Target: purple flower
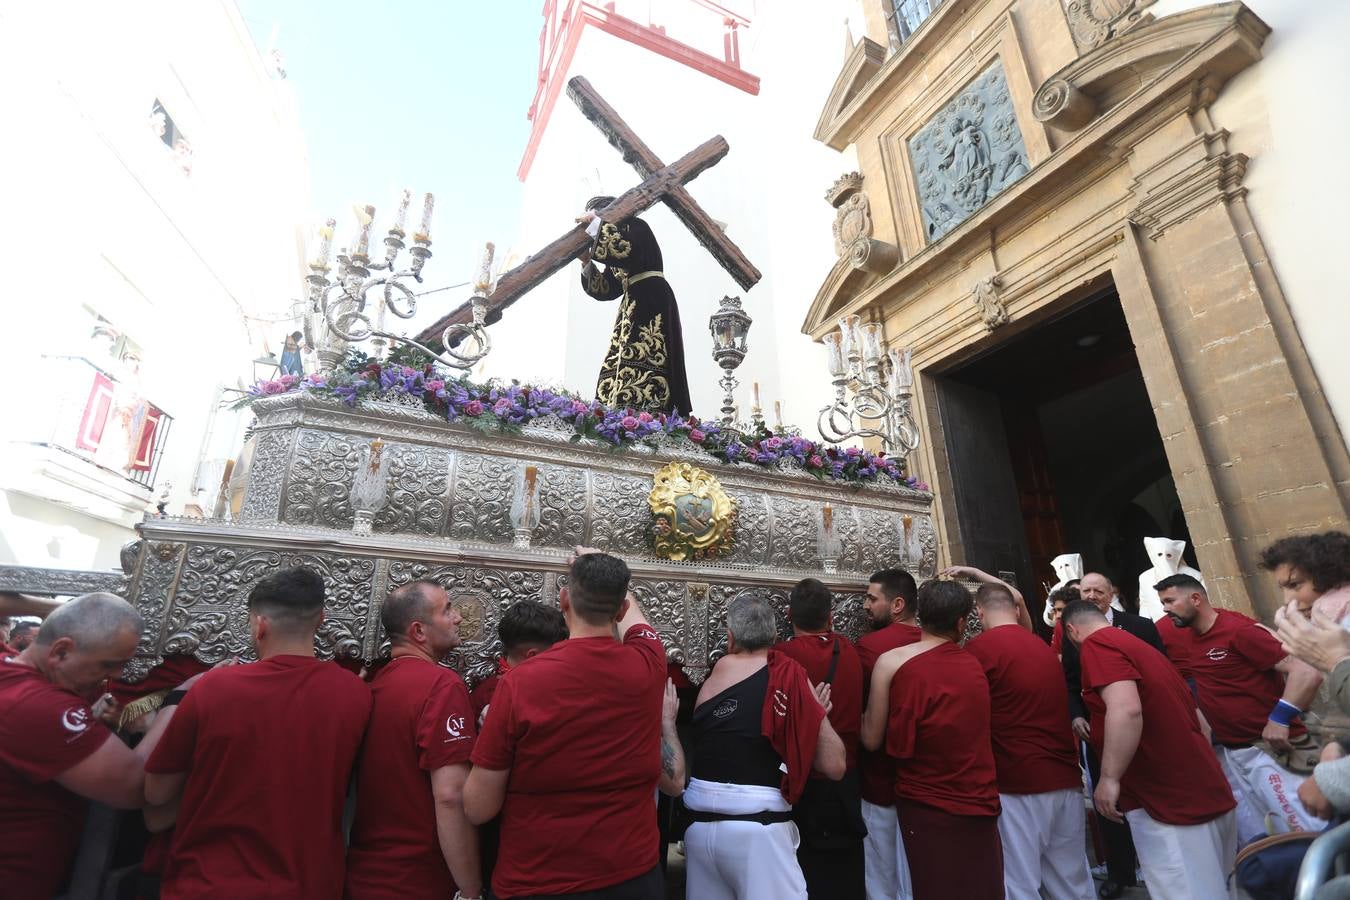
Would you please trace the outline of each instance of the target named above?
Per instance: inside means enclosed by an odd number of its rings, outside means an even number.
[[[511,410],[512,404],[510,400],[506,398],[501,398],[493,405],[493,412],[499,416],[506,416]]]
[[[408,377],[416,374],[414,369],[406,366],[402,368],[401,373],[404,377]]]
[[[860,456],[862,451],[856,447],[850,447],[845,450],[845,454],[850,457],[856,457]]]
[[[445,385],[444,381],[440,379],[431,379],[425,382],[426,388],[434,393],[437,393],[444,389]]]
[[[705,438],[705,434],[697,428],[694,428],[689,431],[688,436],[691,441],[695,443],[702,443]]]
[[[725,447],[725,454],[728,461],[733,461],[742,454],[744,447],[738,442],[733,440]]]
[[[585,403],[579,400],[574,400],[571,405],[572,413],[577,416],[583,415],[589,411],[589,406]]]
[[[464,407],[464,413],[471,417],[475,417],[481,415],[484,409],[482,402],[475,399],[467,402]]]

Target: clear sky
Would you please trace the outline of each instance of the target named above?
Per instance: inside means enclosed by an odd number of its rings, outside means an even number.
[[[388,226],[401,188],[415,192],[408,225],[417,223],[425,191],[437,196],[432,231],[434,257],[427,263],[425,290],[466,281],[472,276],[482,243],[491,239],[503,250],[516,241],[521,188],[515,174],[529,134],[528,112],[536,85],[543,0],[411,0],[375,3],[352,0],[235,0],[261,51],[274,45],[283,52],[287,76],[296,93],[309,158],[316,218],[335,217],[338,221],[335,248],[350,244],[355,228],[351,205],[366,202],[377,208],[371,256]],[[417,321],[429,321],[470,294],[466,286],[422,298]]]

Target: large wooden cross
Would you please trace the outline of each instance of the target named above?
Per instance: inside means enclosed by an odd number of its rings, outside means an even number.
[[[643,177],[643,182],[623,194],[599,213],[605,221],[616,222],[645,210],[663,201],[745,291],[758,282],[762,275],[688,193],[684,185],[721,160],[729,150],[726,140],[717,135],[670,165],[665,165],[581,76],[568,81],[568,94],[585,116],[603,132],[608,140]],[[494,290],[487,300],[487,324],[500,320],[503,310],[577,257],[592,241],[580,224],[500,277]],[[439,339],[448,325],[472,323],[472,303],[467,301],[423,331],[417,339],[424,343]]]

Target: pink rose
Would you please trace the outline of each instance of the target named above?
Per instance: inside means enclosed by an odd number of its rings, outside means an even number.
[[[696,428],[694,428],[689,431],[688,436],[691,441],[695,443],[702,443],[706,436],[702,431]]]
[[[415,374],[415,370],[413,368],[404,366],[402,369],[402,375],[406,377],[411,376]]]
[[[845,450],[845,454],[850,457],[857,457],[861,454],[861,450],[856,447],[850,447]]]
[[[580,415],[584,414],[589,410],[589,406],[585,403],[575,399],[572,403],[572,411],[574,415]]]
[[[506,398],[502,398],[497,401],[493,408],[494,413],[500,416],[505,415],[510,411],[512,405],[510,400]]]
[[[300,380],[299,376],[287,373],[283,375],[278,379],[282,385],[288,388],[296,384]]]
[[[263,394],[268,396],[281,394],[287,392],[287,386],[279,380],[271,380],[262,384],[261,389]]]
[[[464,410],[465,414],[471,417],[475,417],[481,415],[484,409],[483,404],[478,400],[471,400],[465,405]]]
[[[310,386],[317,387],[322,387],[326,385],[326,380],[323,375],[314,374],[307,377],[307,382]]]
[[[638,417],[639,422],[643,424],[647,424],[651,422],[653,418],[650,413],[646,412],[641,412]]]
[[[773,451],[777,451],[782,448],[783,442],[781,438],[775,436],[767,439],[764,444],[767,449]]]
[[[637,429],[639,425],[639,419],[631,415],[628,415],[623,418],[620,423],[625,430],[631,431]]]
[[[811,467],[818,468],[823,467],[824,463],[822,458],[818,455],[813,455],[808,458],[808,463]]]
[[[434,393],[444,388],[444,381],[439,379],[432,379],[426,382],[426,388]]]

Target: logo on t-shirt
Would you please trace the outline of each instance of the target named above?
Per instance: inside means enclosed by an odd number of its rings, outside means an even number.
[[[773,693],[773,701],[775,714],[780,717],[786,717],[788,712],[788,698],[785,692],[776,688]]]
[[[1228,650],[1220,647],[1212,647],[1205,652],[1206,657],[1213,661],[1221,661],[1227,658],[1228,654]]]
[[[452,715],[447,718],[446,723],[446,730],[449,736],[445,742],[454,742],[468,739],[470,736],[464,733],[466,722],[464,716],[456,716]]]
[[[636,630],[632,633],[637,637],[649,640],[658,640],[658,636],[655,631],[650,628],[643,627]]]
[[[734,698],[728,698],[720,703],[713,709],[712,716],[716,719],[724,719],[735,713],[739,704],[738,699]]]
[[[73,734],[83,733],[91,723],[90,718],[91,714],[88,707],[79,706],[68,709],[63,713],[61,721],[64,728]]]

